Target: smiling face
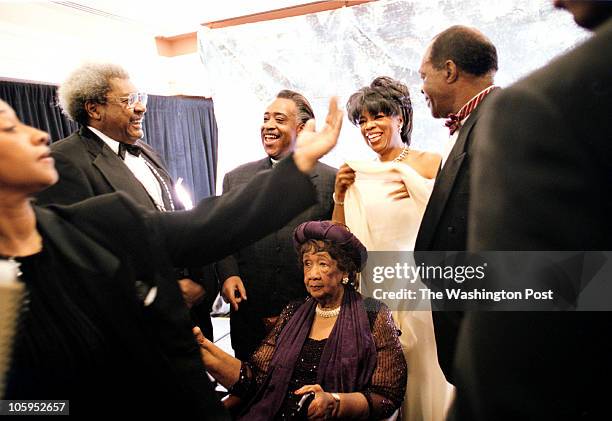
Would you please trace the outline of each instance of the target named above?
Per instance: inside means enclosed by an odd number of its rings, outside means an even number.
[[[110,80],[111,91],[107,92],[107,104],[94,104],[96,113],[92,115],[90,109],[90,124],[111,138],[120,142],[132,144],[144,136],[143,125],[144,115],[146,112],[146,107],[141,103],[137,102],[133,108],[128,108],[126,97],[131,93],[138,92],[135,87],[129,79],[122,79],[114,78]]]
[[[434,118],[446,118],[450,113],[454,112],[452,99],[450,93],[450,88],[446,80],[446,71],[444,68],[436,69],[433,65],[430,58],[431,54],[431,45],[427,50],[423,58],[419,71],[422,82],[421,92],[424,94],[427,104]]]
[[[264,114],[263,123],[261,127],[261,138],[264,149],[268,156],[275,159],[280,159],[289,154],[294,148],[297,135],[301,129],[302,124],[298,123],[297,116],[297,109],[296,105],[292,100],[284,98],[276,98],[267,108]]]
[[[304,283],[308,293],[323,306],[328,306],[335,307],[340,306],[344,291],[342,280],[347,274],[339,269],[336,260],[333,259],[328,252],[311,249],[304,252],[302,257],[304,276]]]
[[[366,110],[361,115],[358,122],[360,127],[361,133],[369,147],[380,156],[394,148],[403,147],[400,132],[403,122],[401,117],[397,116],[388,116],[379,111],[376,115],[372,115]]]
[[[0,99],[0,189],[24,193],[28,195],[33,194],[55,183],[58,179],[58,175],[55,169],[53,160],[50,156],[50,150],[48,146],[49,138],[47,133],[21,123],[10,106]]]

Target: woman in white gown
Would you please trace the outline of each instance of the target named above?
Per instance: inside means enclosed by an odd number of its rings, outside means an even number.
[[[349,161],[340,168],[336,176],[334,219],[345,223],[370,251],[412,251],[420,225],[442,157],[433,153],[414,150],[409,147],[412,128],[412,109],[408,88],[400,82],[387,77],[378,77],[370,85],[359,90],[350,97],[347,106],[348,119],[361,128],[362,135],[367,144],[378,156],[377,161]],[[407,421],[443,421],[453,389],[446,381],[438,364],[431,312],[428,303],[420,303],[419,310],[395,311],[394,318],[402,334],[400,338],[408,366],[407,392],[402,409],[402,420]]]

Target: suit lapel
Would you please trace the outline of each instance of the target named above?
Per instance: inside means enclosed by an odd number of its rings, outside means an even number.
[[[146,160],[157,170],[159,175],[166,184],[166,186],[169,190],[172,197],[168,197],[168,193],[162,184],[160,186],[163,200],[166,210],[171,210],[172,208],[171,203],[173,203],[176,211],[178,206],[177,198],[174,194],[173,183],[171,176],[166,170],[164,165],[161,159],[153,149],[147,144],[140,141],[136,143],[142,148],[142,157]]]
[[[157,153],[146,143],[138,140],[135,144],[141,147],[144,155],[156,168],[163,169],[164,165]]]
[[[254,161],[253,165],[249,165],[245,170],[238,172],[236,180],[239,183],[236,185],[242,185],[247,183],[257,174],[262,171],[271,170],[272,168],[272,164],[271,159],[267,157],[258,161]]]
[[[107,145],[92,132],[85,128],[81,128],[81,135],[92,158],[92,162],[115,191],[124,191],[138,203],[144,206],[149,203],[151,209],[156,209],[152,200],[143,186],[125,164]]]
[[[52,242],[65,258],[70,261],[83,270],[91,273],[104,275],[105,277],[112,278],[120,266],[120,262],[119,258],[59,217],[53,211],[43,208],[35,207],[38,228],[44,233],[44,238]]]
[[[272,169],[272,164],[270,158],[265,158],[260,161],[259,160],[259,165],[256,166],[256,172],[257,172],[268,169]],[[313,179],[317,178],[320,175],[317,173],[317,169],[315,165],[315,168],[310,175],[310,178]],[[293,158],[288,158],[291,159]]]
[[[460,130],[457,140],[451,151],[445,164],[437,176],[421,225],[416,243],[419,250],[425,250],[429,249],[449,197],[452,191],[458,174],[466,158],[468,145],[467,141],[477,119],[479,106],[470,115]]]
[[[241,185],[246,183],[259,172],[272,169],[272,163],[269,156],[258,161],[254,161],[248,168],[248,170],[244,170],[236,174],[235,179],[230,185],[230,189],[234,186],[237,181],[237,185]],[[309,178],[314,181],[319,175],[317,171],[317,167],[315,167]]]
[[[272,169],[272,163],[270,158],[266,157],[258,162],[258,164],[254,167],[256,172],[260,172],[259,171]]]

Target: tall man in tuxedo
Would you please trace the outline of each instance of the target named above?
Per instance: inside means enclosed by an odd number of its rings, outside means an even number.
[[[297,258],[292,242],[292,233],[296,226],[305,221],[330,219],[333,211],[333,195],[336,169],[319,162],[311,174],[311,179],[317,190],[318,203],[296,217],[281,229],[219,262],[217,268],[224,298],[231,304],[232,310],[230,317],[232,347],[238,359],[247,360],[265,336],[286,304],[290,301],[306,295],[302,272],[298,269]],[[309,119],[314,119],[312,108],[304,96],[294,91],[282,90],[264,112],[261,130],[261,141],[267,157],[242,165],[226,174],[223,183],[223,194],[232,191],[249,182],[257,173],[271,169],[279,160],[288,155],[294,150],[297,137]],[[279,196],[276,206],[283,207],[283,198]]]
[[[422,90],[434,118],[445,118],[450,131],[450,137],[443,153],[441,169],[436,178],[435,184],[423,217],[415,245],[415,252],[424,251],[465,251],[467,244],[467,219],[470,202],[470,175],[475,143],[474,130],[480,118],[482,104],[490,100],[490,95],[495,89],[494,76],[498,68],[496,47],[485,36],[476,29],[463,26],[452,26],[434,37],[423,57],[419,72],[423,82]],[[453,383],[452,368],[456,338],[462,316],[458,311],[441,311],[434,302],[432,309],[439,363],[448,381]]]
[[[612,104],[612,2],[556,0],[555,4],[570,11],[579,25],[595,32],[591,38],[574,49],[506,89],[487,105],[476,134],[478,145],[474,162],[473,193],[469,230],[468,250],[612,250],[612,137],[610,129],[610,111]],[[608,334],[612,329],[612,317],[610,312],[484,312],[467,314],[459,337],[456,363],[457,387],[456,420],[602,420],[611,418],[609,387],[599,385],[612,377],[612,350]]]
[[[59,182],[37,196],[37,204],[70,204],[103,194],[124,191],[138,204],[150,210],[171,211],[184,209],[175,193],[172,180],[161,159],[153,149],[141,140],[144,136],[143,122],[146,111],[147,95],[138,92],[123,67],[112,64],[86,64],[75,70],[60,87],[58,93],[60,104],[66,115],[83,126],[70,136],[51,145],[52,154],[60,177]],[[177,277],[186,302],[192,309],[192,316],[208,336],[212,338],[212,326],[209,315],[210,301],[203,299],[206,293],[214,299],[216,292],[216,282],[212,266],[200,268],[177,269]]]

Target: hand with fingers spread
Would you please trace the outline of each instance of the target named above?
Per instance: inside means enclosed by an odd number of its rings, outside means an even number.
[[[225,302],[229,303],[234,311],[238,311],[240,303],[247,300],[246,290],[242,281],[239,276],[229,276],[224,282],[222,287],[221,294]]]
[[[343,112],[338,107],[337,98],[333,97],[330,100],[328,113],[326,119],[326,125],[320,130],[315,132],[315,123],[312,119],[308,121],[297,137],[293,158],[298,169],[306,174],[311,171],[318,160],[330,151],[336,145],[342,124],[343,116]]]
[[[334,418],[336,416],[338,408],[338,401],[329,393],[324,391],[320,385],[317,384],[313,385],[307,385],[302,387],[294,392],[297,395],[304,395],[311,392],[315,393],[315,396],[308,408],[307,414],[308,420],[326,420]]]

